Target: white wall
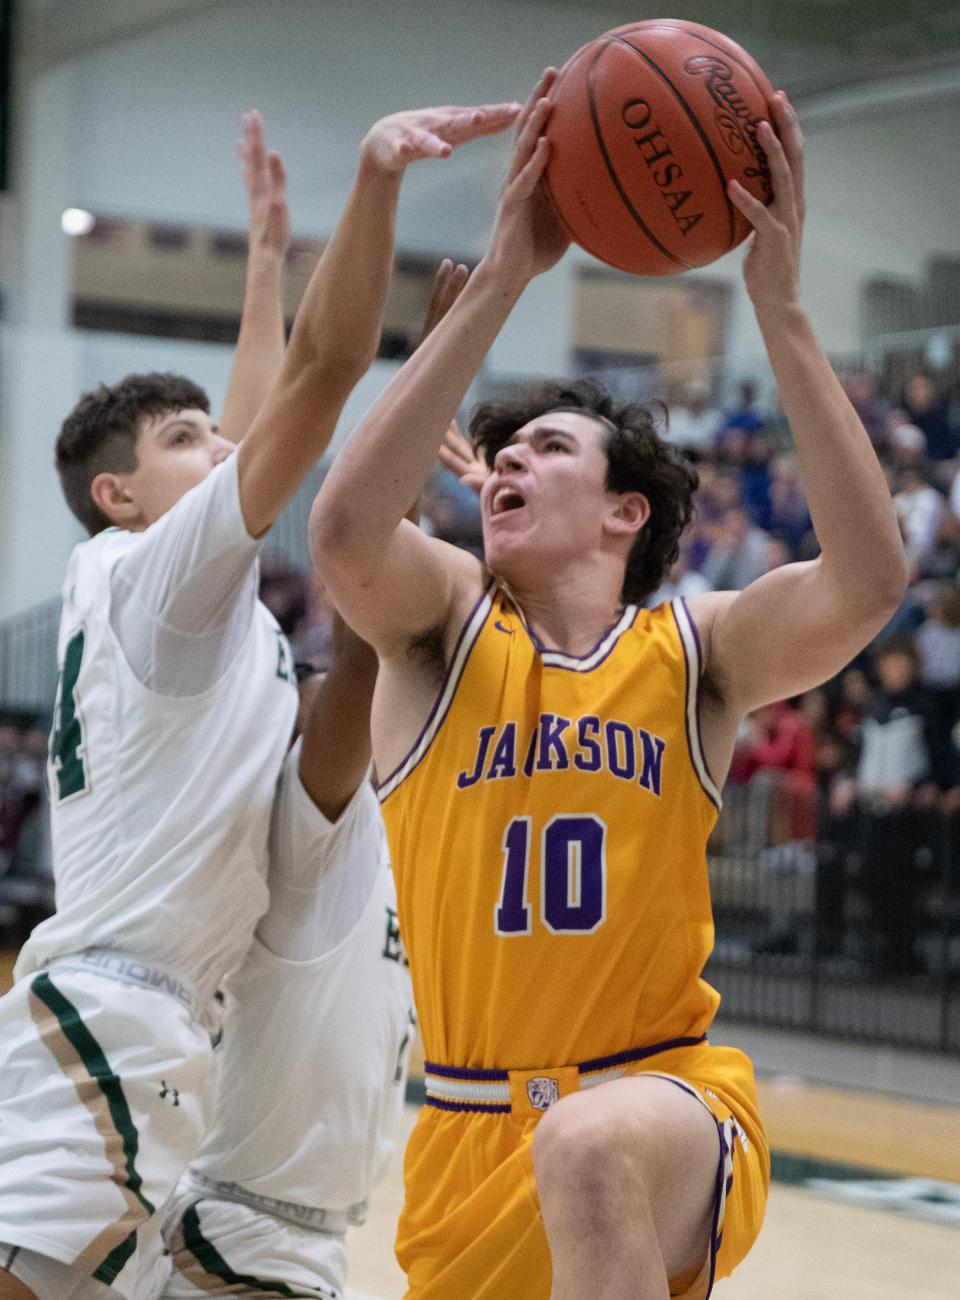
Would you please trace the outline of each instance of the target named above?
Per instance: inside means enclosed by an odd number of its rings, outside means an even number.
[[[522,96],[547,61],[560,61],[586,39],[635,15],[635,5],[610,3],[606,8],[532,4],[493,0],[423,0],[359,3],[355,0],[228,0],[182,24],[89,54],[75,63],[77,88],[68,187],[76,203],[100,211],[236,226],[242,217],[242,198],[230,151],[240,110],[253,103],[264,109],[272,137],[288,161],[294,224],[305,233],[327,233],[334,227],[352,172],[356,147],[369,123],[382,113],[427,101],[468,102]],[[819,130],[808,141],[809,214],[804,285],[807,301],[828,348],[847,350],[857,345],[858,295],[863,276],[879,267],[915,277],[929,251],[960,250],[954,195],[960,194],[960,105],[916,111],[897,109],[887,117]],[[406,180],[398,224],[398,241],[407,248],[477,256],[483,248],[505,150],[504,141],[482,141],[442,162],[413,167]],[[555,357],[535,328],[511,330],[510,369],[524,369],[527,345],[533,370]],[[747,304],[738,303],[732,346],[754,350],[759,345]],[[556,275],[557,303],[547,329],[555,335],[568,290]],[[787,56],[754,49],[776,79]],[[736,253],[709,271],[737,277]]]
[[[245,204],[232,151],[241,110],[255,104],[265,112],[270,138],[287,160],[295,231],[323,235],[333,230],[353,174],[357,147],[368,124],[386,112],[426,102],[474,102],[523,96],[547,61],[558,62],[597,32],[635,17],[635,4],[600,7],[488,0],[220,0],[181,22],[86,53],[19,97],[28,114],[40,91],[59,96],[45,126],[57,149],[25,159],[32,189],[20,199],[22,222],[43,221],[45,234],[32,255],[22,302],[43,304],[45,322],[57,315],[48,300],[64,286],[62,248],[50,244],[51,198],[106,213],[240,227]],[[917,277],[929,252],[960,251],[960,226],[953,217],[960,186],[960,106],[911,112],[819,131],[808,139],[809,217],[805,247],[804,294],[826,347],[845,352],[857,346],[858,297],[863,278],[877,269]],[[82,387],[139,366],[172,365],[210,384],[215,400],[229,361],[226,349],[140,340],[104,342],[90,336],[52,344],[58,378],[50,383],[42,352],[24,363],[2,397],[5,447],[0,450],[0,615],[52,593],[62,567],[67,534],[49,465],[54,430]],[[397,226],[401,247],[438,254],[479,256],[490,227],[507,141],[480,141],[443,162],[417,164],[405,181]],[[553,373],[566,364],[574,255],[532,288],[492,351],[491,366],[504,374]],[[737,284],[729,349],[737,369],[753,370],[761,343],[738,274],[740,253],[703,272]],[[51,523],[34,516],[31,566],[19,571],[31,548],[19,535],[27,503],[47,503]],[[28,120],[17,132],[22,147],[43,136]],[[777,55],[754,49],[776,80]]]

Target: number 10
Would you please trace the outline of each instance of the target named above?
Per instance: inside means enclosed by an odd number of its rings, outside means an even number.
[[[557,934],[582,934],[594,932],[605,921],[606,897],[605,823],[593,815],[555,815],[543,828],[541,854],[541,910],[543,923],[548,931]],[[503,838],[504,870],[500,900],[495,910],[495,933],[502,935],[531,934],[531,906],[526,900],[530,853],[531,817],[516,817],[507,825]]]

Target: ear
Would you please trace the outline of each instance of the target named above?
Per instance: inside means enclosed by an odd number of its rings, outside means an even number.
[[[124,481],[124,476],[109,472],[101,472],[92,481],[90,489],[92,499],[98,508],[117,526],[128,529],[138,524],[142,518],[140,508],[130,493]]]
[[[648,499],[641,492],[611,493],[610,506],[605,523],[606,531],[619,536],[632,536],[639,532],[648,522],[651,512]]]

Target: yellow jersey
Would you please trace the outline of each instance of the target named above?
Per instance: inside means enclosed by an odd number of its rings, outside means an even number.
[[[715,1014],[720,996],[700,977],[714,940],[705,851],[721,798],[703,757],[696,710],[702,657],[697,631],[682,600],[651,610],[629,605],[590,653],[580,658],[543,647],[507,594],[493,583],[467,620],[433,710],[410,753],[379,788],[397,882],[399,921],[410,962],[425,1056],[429,1061],[462,1068],[505,1070],[607,1058],[626,1049],[700,1039]]]

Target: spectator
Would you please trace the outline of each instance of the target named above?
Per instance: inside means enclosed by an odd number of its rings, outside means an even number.
[[[804,493],[800,485],[795,457],[788,455],[779,455],[772,463],[769,490],[769,509],[767,519],[761,523],[771,534],[785,542],[793,559],[801,558],[805,541],[813,531]]]
[[[953,729],[960,716],[960,590],[952,584],[939,584],[927,618],[916,634],[916,646],[920,661],[920,680],[927,689],[932,705],[929,738],[932,781],[942,790],[957,784],[960,779],[952,739]]]
[[[278,552],[268,552],[261,557],[260,597],[287,636],[292,635],[305,618],[307,602],[307,581],[303,572]]]
[[[900,409],[891,412],[888,423],[888,462],[898,469],[914,468],[922,472],[927,465],[926,438],[922,430],[910,421],[909,416]]]
[[[882,645],[875,656],[879,688],[863,724],[863,740],[855,785],[860,814],[860,837],[865,888],[879,942],[878,961],[880,975],[897,975],[915,972],[919,965],[914,949],[918,928],[918,894],[921,882],[916,860],[922,833],[917,814],[920,790],[931,771],[930,741],[933,705],[927,690],[917,681],[918,657],[910,640],[895,640]]]
[[[890,404],[878,396],[876,378],[869,371],[861,370],[846,376],[843,385],[849,399],[878,452],[886,451],[888,443],[888,418],[890,411]]]
[[[686,384],[682,403],[673,406],[669,413],[668,423],[663,435],[666,440],[685,451],[699,457],[713,450],[718,432],[723,421],[722,413],[712,404],[710,387],[701,379]]]
[[[689,546],[684,544],[681,537],[681,549],[677,560],[669,571],[663,584],[645,602],[648,608],[655,608],[660,604],[678,597],[687,598],[711,590],[710,584],[702,574],[689,567]]]
[[[747,719],[746,733],[739,744],[730,769],[730,779],[736,783],[747,782],[759,771],[775,771],[789,778],[793,787],[808,790],[813,788],[816,758],[813,730],[806,714],[786,701],[781,701],[758,710]]]
[[[929,460],[936,462],[948,461],[957,456],[959,443],[956,429],[951,424],[947,403],[939,397],[930,378],[922,374],[916,374],[908,382],[902,405],[913,423],[923,432],[926,440],[926,453]]]
[[[746,512],[739,507],[726,511],[716,529],[710,550],[701,567],[701,571],[714,590],[740,590],[768,570],[768,534],[752,525]]]
[[[762,434],[756,434],[744,444],[743,456],[740,464],[742,500],[751,520],[758,527],[766,528],[771,512],[770,490],[772,477],[771,472],[771,451],[768,439]]]
[[[721,433],[732,430],[739,430],[748,437],[765,432],[766,425],[765,420],[756,409],[757,389],[755,382],[747,380],[739,384],[739,401],[737,406],[726,415],[721,427]]]
[[[739,404],[725,416],[716,437],[717,448],[723,457],[741,464],[748,458],[749,448],[755,440],[762,439],[766,429],[766,421],[756,410],[756,385],[750,381],[744,381],[739,388]]]
[[[916,565],[933,548],[944,509],[945,503],[941,493],[931,486],[923,474],[917,468],[907,468],[900,471],[898,478],[899,489],[894,497],[894,506],[901,523],[909,559]]]

